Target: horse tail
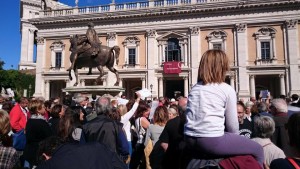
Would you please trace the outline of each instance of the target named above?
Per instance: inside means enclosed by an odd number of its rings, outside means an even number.
[[[119,62],[120,48],[121,47],[115,46],[113,46],[115,47],[112,47],[111,51],[114,50],[115,52],[116,62],[117,66]]]

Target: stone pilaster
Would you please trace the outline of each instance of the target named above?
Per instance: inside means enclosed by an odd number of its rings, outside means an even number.
[[[35,90],[34,97],[45,97],[43,96],[44,84],[44,79],[42,78],[42,74],[44,65],[45,53],[45,41],[43,37],[38,37],[37,40],[37,52],[36,69]]]
[[[193,84],[197,83],[198,71],[198,69],[201,57],[201,50],[200,45],[201,47],[200,36],[200,27],[190,27],[190,38],[191,46],[190,59],[189,57],[190,62],[190,66],[192,70],[191,71],[191,83]]]
[[[287,60],[288,58],[290,68],[289,69],[290,88],[289,95],[296,94],[300,94],[300,87],[299,68],[299,44],[298,25],[298,21],[296,20],[289,20],[285,22],[287,38]]]
[[[148,30],[146,31],[147,43],[147,67],[148,71],[147,80],[147,88],[150,89],[150,84],[154,85],[153,86],[153,90],[152,88],[153,94],[153,95],[157,95],[158,91],[158,87],[157,78],[155,77],[154,62],[154,58],[157,57],[157,42],[155,38],[156,36],[156,31],[154,30]]]
[[[248,52],[247,35],[247,25],[242,23],[241,24],[237,24],[235,25],[236,37],[235,36],[236,40],[237,55],[238,77],[239,80],[238,85],[238,94],[239,98],[242,98],[247,99],[250,97],[249,84],[249,76],[248,76],[246,68],[248,56]]]

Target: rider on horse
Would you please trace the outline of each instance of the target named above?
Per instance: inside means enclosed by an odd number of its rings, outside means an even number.
[[[92,56],[96,56],[100,50],[100,45],[101,43],[98,37],[97,33],[94,29],[94,24],[91,22],[88,23],[88,28],[86,33],[86,37],[82,38],[81,39],[78,43],[73,46],[70,47],[70,51],[72,52],[72,55],[76,55],[74,57],[74,61],[71,66],[68,70],[72,70],[77,59],[78,53],[80,53],[87,50],[86,47],[86,45],[83,45],[81,48],[77,49],[77,46],[82,44],[85,42],[89,44],[90,44],[90,48],[92,52],[91,54]]]

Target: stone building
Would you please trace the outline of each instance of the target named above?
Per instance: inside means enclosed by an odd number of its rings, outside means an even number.
[[[121,81],[120,85],[126,89],[124,94],[128,97],[132,96],[133,92],[142,88],[151,88],[153,96],[163,96],[174,97],[174,92],[187,96],[189,90],[197,81],[197,71],[202,54],[209,49],[223,49],[230,58],[231,69],[227,75],[226,82],[236,89],[238,98],[248,98],[252,96],[258,96],[261,90],[269,90],[272,96],[300,94],[299,51],[299,36],[300,0],[175,0],[157,0],[119,4],[112,3],[107,5],[88,7],[71,7],[52,0],[53,5],[47,6],[49,0],[44,1],[36,0],[20,0],[22,45],[19,68],[24,69],[36,68],[36,81],[35,96],[43,96],[47,99],[61,95],[60,90],[68,86],[72,86],[74,82],[68,80],[68,74],[66,70],[70,65],[69,57],[70,35],[84,35],[87,29],[87,22],[93,22],[99,38],[103,45],[112,46],[117,45],[121,48],[119,65],[115,66],[120,73]],[[80,69],[80,86],[93,85],[93,81],[99,74],[98,70],[93,70],[94,75],[86,75],[89,69]],[[164,64],[172,61],[181,62],[181,73],[171,74],[164,73]],[[107,79],[104,75],[102,85],[107,85]]]

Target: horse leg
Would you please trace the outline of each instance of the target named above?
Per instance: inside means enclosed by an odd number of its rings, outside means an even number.
[[[78,69],[76,68],[77,69],[73,69],[75,74],[76,80],[75,84],[73,85],[76,86],[78,85]]]
[[[74,55],[74,58],[72,63],[71,61],[71,66],[66,70],[68,71],[74,69],[74,66],[77,59],[77,55],[78,56],[76,52]]]
[[[92,67],[89,67],[89,73],[88,71],[87,75],[91,75],[92,73]]]
[[[103,66],[99,65],[100,66],[97,66],[98,71],[99,69],[100,74],[97,78],[97,79],[95,80],[100,82],[101,81],[101,77],[103,77],[104,73]]]
[[[71,69],[67,71],[69,71],[69,79],[72,80],[71,71]]]
[[[117,80],[115,84],[113,85],[115,86],[119,86],[120,79],[119,76],[118,71],[113,67],[109,67],[108,69],[116,75]]]

